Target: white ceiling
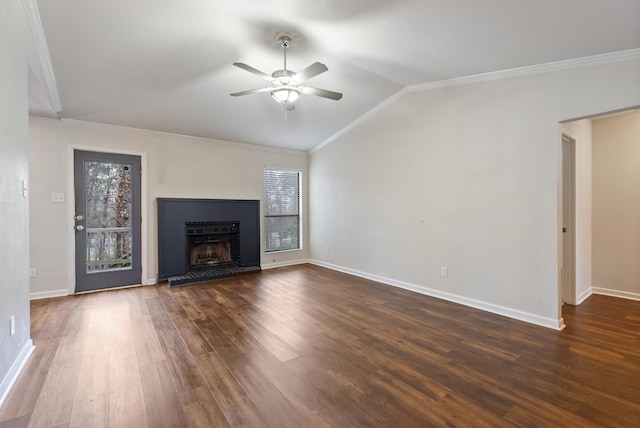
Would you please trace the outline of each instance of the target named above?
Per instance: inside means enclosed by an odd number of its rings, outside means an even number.
[[[640,48],[640,0],[302,0],[37,0],[62,106],[60,117],[305,151],[321,143],[406,86],[502,70],[631,49]],[[310,80],[308,85],[345,93],[339,102],[304,94],[296,103],[296,109],[285,116],[268,92],[231,98],[229,93],[262,87],[269,82],[231,65],[241,61],[269,74],[282,66],[282,49],[277,45],[276,34],[285,31],[296,37],[288,53],[288,67],[296,72],[319,60],[330,70]],[[38,100],[32,93],[32,114],[50,115]]]

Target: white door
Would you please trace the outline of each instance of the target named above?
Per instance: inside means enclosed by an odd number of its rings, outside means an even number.
[[[562,302],[570,304],[576,304],[575,287],[575,141],[563,135],[562,140],[562,242],[561,278]]]

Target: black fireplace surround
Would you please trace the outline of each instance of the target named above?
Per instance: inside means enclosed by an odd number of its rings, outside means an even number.
[[[170,285],[181,284],[211,279],[199,272],[209,272],[217,269],[222,273],[220,277],[231,274],[260,269],[260,241],[259,200],[251,200],[157,198],[158,226],[158,280],[169,280]],[[202,248],[200,252],[193,250],[194,246]],[[182,278],[194,274],[192,280]]]

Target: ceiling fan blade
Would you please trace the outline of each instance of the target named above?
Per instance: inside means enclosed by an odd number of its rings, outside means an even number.
[[[237,63],[233,63],[233,65],[247,71],[252,73],[267,80],[272,81],[273,77],[244,63],[236,62]]]
[[[304,69],[293,76],[292,75],[292,79],[296,80],[297,82],[301,83],[324,72],[328,70],[327,66],[319,62],[315,62],[315,63]]]
[[[275,88],[269,87],[265,87],[267,88],[261,88],[244,91],[233,93],[229,95],[234,96],[241,96],[251,94],[266,92],[271,91]]]
[[[318,96],[334,100],[340,100],[344,94],[327,90],[309,87],[304,87],[301,91],[306,94]]]

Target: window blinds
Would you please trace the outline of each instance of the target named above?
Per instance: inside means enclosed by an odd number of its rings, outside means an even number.
[[[300,249],[300,172],[293,171],[264,170],[264,224],[265,252]]]

